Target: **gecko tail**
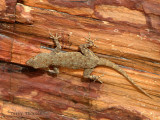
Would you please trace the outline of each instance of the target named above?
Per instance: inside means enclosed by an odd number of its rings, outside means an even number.
[[[98,61],[98,65],[100,65],[110,67],[117,71],[129,80],[129,82],[133,84],[137,89],[147,96],[151,98],[153,98],[141,88],[137,85],[136,84],[127,74],[126,72],[122,70],[119,66],[112,62],[103,58],[100,58],[99,63]]]

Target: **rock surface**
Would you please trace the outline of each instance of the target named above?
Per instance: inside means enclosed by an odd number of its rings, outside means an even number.
[[[0,83],[0,108],[1,114],[0,119],[5,120],[20,120],[24,119],[31,120],[43,120],[47,119],[54,120],[141,120],[160,120],[160,31],[160,2],[157,0],[85,0],[11,0],[0,0]],[[94,42],[99,48],[91,48],[99,57],[103,57],[112,61],[119,65],[134,81],[153,97],[152,100],[138,91],[121,75],[112,69],[104,67],[97,67],[92,74],[105,74],[101,79],[104,84],[88,81],[82,79],[83,70],[75,70],[64,68],[60,68],[60,73],[56,76],[51,75],[44,71],[40,70],[36,70],[25,65],[27,60],[41,52],[49,52],[54,46],[49,35],[49,30],[53,34],[57,33],[62,36],[60,42],[64,51],[78,51],[78,45],[85,43],[85,38],[91,31],[91,39],[98,39]]]

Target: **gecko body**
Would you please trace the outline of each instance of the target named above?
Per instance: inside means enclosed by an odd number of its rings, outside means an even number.
[[[56,36],[53,36],[50,32],[51,37],[54,41],[56,45],[55,51],[53,51],[50,53],[41,53],[30,59],[26,62],[27,65],[32,67],[36,69],[44,69],[49,71],[49,72],[58,74],[59,72],[58,66],[59,67],[65,67],[75,69],[84,69],[83,77],[86,78],[88,78],[95,81],[99,79],[100,77],[101,76],[90,75],[95,67],[98,66],[105,66],[113,68],[125,77],[138,89],[143,93],[149,97],[152,97],[141,88],[137,85],[135,83],[126,73],[126,72],[122,70],[119,66],[112,62],[106,59],[102,58],[100,58],[97,56],[89,49],[87,48],[94,46],[94,44],[92,40],[90,38],[90,34],[87,42],[88,43],[80,45],[79,47],[81,51],[82,52],[61,52],[61,47],[58,40],[61,37],[56,34]],[[50,66],[53,66],[53,68],[51,71]]]

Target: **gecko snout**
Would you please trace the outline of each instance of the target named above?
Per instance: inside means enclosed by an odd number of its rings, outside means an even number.
[[[27,65],[36,69],[40,67],[42,65],[37,63],[40,63],[38,62],[36,57],[32,58],[30,58],[26,63]]]
[[[34,62],[33,58],[32,58],[30,59],[25,63],[29,66],[33,66]]]

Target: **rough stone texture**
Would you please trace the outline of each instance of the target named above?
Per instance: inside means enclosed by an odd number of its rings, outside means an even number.
[[[17,0],[0,0],[0,14],[1,18],[0,16],[0,21],[9,22],[10,22],[14,23],[15,21],[15,11]]]
[[[53,0],[4,0],[0,0],[0,82],[0,108],[2,120],[20,120],[24,119],[33,120],[41,119],[62,120],[135,120],[159,120],[160,118],[160,70],[160,2],[157,0],[90,0]],[[40,70],[35,70],[26,66],[25,62],[32,57],[42,52],[49,52],[51,51],[40,47],[44,46],[51,49],[55,46],[49,36],[49,29],[53,34],[57,33],[62,36],[60,41],[64,51],[77,51],[79,45],[85,42],[84,37],[88,37],[88,32],[91,32],[91,39],[97,38],[95,44],[99,47],[91,49],[99,56],[110,60],[120,65],[134,81],[151,95],[153,99],[148,98],[135,89],[125,78],[115,71],[109,68],[103,67],[97,67],[92,74],[104,74],[103,80],[104,84],[95,83],[82,79],[83,71],[63,68],[60,68],[60,74],[56,76],[51,75],[44,71]]]

